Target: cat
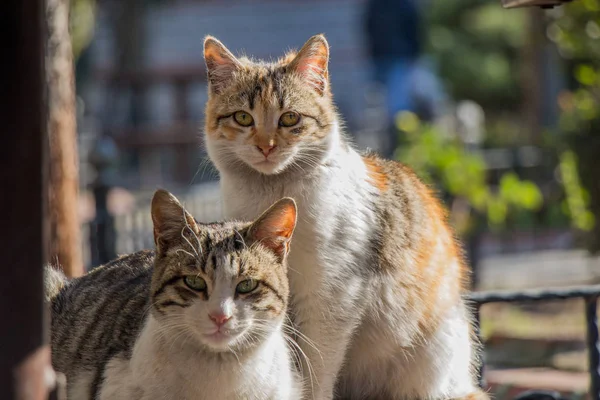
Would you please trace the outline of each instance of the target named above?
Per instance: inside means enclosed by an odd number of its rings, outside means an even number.
[[[53,367],[67,376],[68,399],[120,400],[183,399],[195,400],[244,399],[294,400],[300,398],[301,388],[288,345],[284,327],[289,293],[286,260],[296,222],[296,205],[292,199],[284,198],[275,203],[252,224],[230,222],[203,224],[196,222],[171,193],[159,189],[154,196],[151,205],[156,251],[147,250],[124,256],[93,270],[84,276],[65,283],[52,271],[47,272],[46,289],[52,306],[51,341]]]
[[[305,395],[306,399],[409,399],[488,398],[476,385],[476,366],[479,346],[472,328],[472,317],[463,297],[468,287],[469,275],[460,247],[446,221],[446,214],[430,189],[405,165],[370,154],[359,154],[346,136],[334,105],[328,75],[329,45],[323,35],[315,35],[299,50],[271,63],[236,57],[218,40],[209,36],[204,40],[204,54],[208,75],[208,99],[205,111],[205,144],[210,158],[218,170],[226,218],[255,218],[265,205],[282,196],[292,196],[298,204],[299,216],[293,248],[289,256],[290,306],[294,324],[303,336],[297,341],[310,362],[303,362]]]

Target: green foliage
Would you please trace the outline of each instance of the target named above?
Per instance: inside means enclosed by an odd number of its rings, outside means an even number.
[[[414,114],[408,112],[400,113],[397,119],[397,127],[404,135],[405,143],[397,152],[398,159],[410,166],[426,181],[438,183],[445,191],[453,196],[465,199],[472,208],[486,215],[488,223],[495,229],[501,228],[511,212],[537,210],[542,204],[543,200],[540,190],[533,182],[521,180],[513,173],[506,173],[501,177],[498,187],[494,188],[487,184],[486,166],[481,154],[468,152],[458,140],[429,125],[423,125]]]
[[[600,0],[580,0],[558,8],[552,15],[553,19],[550,24],[548,30],[548,35],[552,41],[556,43],[563,58],[579,61],[589,60],[596,64],[600,61],[600,43],[597,42],[600,37]]]
[[[564,204],[564,212],[571,217],[573,225],[579,229],[586,231],[590,230],[594,227],[595,217],[588,209],[589,197],[586,192],[582,187],[580,183],[575,154],[571,151],[566,151],[561,154],[559,168],[566,194],[566,200]]]
[[[572,225],[581,230],[589,232],[586,236],[588,247],[592,252],[600,252],[600,227],[597,222],[600,218],[600,166],[598,159],[600,152],[600,0],[580,0],[560,8],[552,15],[553,19],[549,25],[548,35],[557,47],[572,75],[571,89],[561,94],[558,100],[561,112],[559,122],[560,135],[557,141],[558,150],[561,155],[559,169],[566,197],[562,210],[571,217]]]
[[[432,0],[428,12],[428,32],[429,52],[437,61],[439,72],[453,98],[473,100],[482,105],[488,112],[512,110],[519,101],[517,58],[524,37],[525,15],[523,10],[506,11],[496,2],[477,0]]]

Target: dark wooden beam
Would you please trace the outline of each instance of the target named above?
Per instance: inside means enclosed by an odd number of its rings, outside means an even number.
[[[44,373],[49,367],[49,347],[43,347],[47,338],[45,311],[43,300],[43,266],[46,256],[45,245],[46,241],[44,211],[46,195],[45,181],[46,111],[44,105],[45,90],[44,67],[44,0],[4,0],[0,6],[0,24],[2,32],[0,43],[2,58],[0,65],[0,119],[2,126],[2,143],[0,147],[0,211],[2,252],[0,290],[2,297],[0,304],[0,354],[0,399],[40,400],[47,398],[47,389],[44,382]]]
[[[506,8],[530,7],[537,6],[544,8],[551,8],[571,1],[573,0],[502,0],[502,5]]]
[[[84,269],[82,257],[80,223],[77,211],[78,205],[79,175],[76,120],[76,107],[73,60],[73,53],[69,31],[69,0],[46,0],[48,38],[46,63],[47,83],[49,152],[49,201],[48,206],[50,226],[49,256],[54,264],[58,264],[68,277],[75,277],[83,275]]]

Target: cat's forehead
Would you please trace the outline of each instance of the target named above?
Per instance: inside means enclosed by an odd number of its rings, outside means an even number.
[[[220,98],[220,105],[225,108],[241,108],[259,111],[266,108],[282,110],[286,108],[298,106],[313,97],[311,89],[297,76],[287,71],[286,66],[275,63],[262,63],[248,62],[242,69],[234,74],[232,83]]]
[[[261,277],[268,271],[273,271],[275,262],[274,258],[264,249],[259,246],[247,246],[240,242],[233,246],[218,245],[213,247],[198,264],[198,265],[210,280],[216,282],[218,281],[225,282],[235,281],[238,277],[252,277],[257,278]]]
[[[207,239],[211,241],[214,246],[218,244],[226,246],[230,245],[230,242],[235,242],[235,240],[240,238],[241,234],[250,224],[248,223],[232,221],[222,222],[201,223],[196,221],[203,236],[206,236]]]
[[[203,262],[208,270],[216,271],[221,270],[225,271],[229,275],[236,276],[240,274],[251,273],[257,273],[263,266],[273,264],[274,260],[271,254],[261,246],[257,246],[249,243],[246,234],[250,223],[224,222],[217,223],[201,224],[201,228],[205,233],[201,244],[205,251]]]

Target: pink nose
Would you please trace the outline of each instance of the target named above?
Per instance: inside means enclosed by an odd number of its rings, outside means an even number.
[[[231,319],[231,317],[221,313],[217,313],[215,314],[209,314],[209,318],[219,327],[223,326],[225,323]]]
[[[263,153],[266,158],[276,147],[276,145],[272,145],[268,144],[270,145],[257,145],[256,147],[259,151]]]

